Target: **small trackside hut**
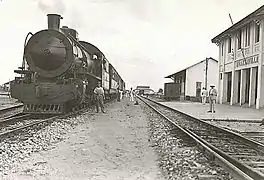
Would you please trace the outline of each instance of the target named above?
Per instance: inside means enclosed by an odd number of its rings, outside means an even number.
[[[201,91],[204,86],[208,91],[210,84],[214,84],[217,88],[217,73],[216,75],[218,65],[218,61],[211,57],[209,57],[186,68],[170,75],[165,77],[165,78],[169,78],[174,81],[173,82],[169,82],[164,84],[164,88],[165,98],[168,99],[182,100],[201,101]]]

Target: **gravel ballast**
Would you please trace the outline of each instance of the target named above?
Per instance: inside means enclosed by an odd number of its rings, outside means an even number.
[[[159,165],[162,170],[163,174],[168,179],[204,179],[232,179],[226,171],[217,165],[210,161],[202,154],[194,143],[187,137],[182,134],[170,124],[165,120],[158,115],[148,107],[144,107],[144,111],[148,114],[149,121],[149,132],[151,139],[152,145],[155,149],[159,157]]]
[[[139,179],[160,180],[164,179],[158,166],[157,157],[149,141],[148,135],[147,118],[139,105],[134,105],[134,102],[129,102],[128,99],[124,99],[119,103],[117,102],[111,103],[106,107],[107,113],[94,113],[94,110],[85,112],[81,115],[58,121],[44,127],[38,128],[32,132],[23,133],[15,137],[8,139],[1,144],[2,158],[0,165],[2,169],[0,179],[30,179],[89,179]]]

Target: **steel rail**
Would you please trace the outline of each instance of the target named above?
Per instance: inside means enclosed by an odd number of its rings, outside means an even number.
[[[264,145],[258,142],[252,140],[243,136],[238,133],[237,133],[225,128],[221,128],[217,126],[216,126],[198,118],[193,116],[189,114],[187,114],[177,109],[175,109],[171,107],[165,105],[159,102],[157,102],[151,99],[147,98],[146,99],[163,107],[171,110],[172,111],[176,112],[186,117],[202,123],[212,127],[215,128],[216,128],[223,132],[227,132],[233,135],[243,141],[245,141],[255,148],[255,149],[262,150],[260,151],[264,152]]]
[[[8,111],[22,107],[24,106],[22,104],[18,104],[20,105],[17,105],[10,107],[2,109],[0,109],[0,113],[4,113]]]
[[[4,132],[0,133],[0,137],[4,136],[17,131],[22,130],[31,126],[38,125],[38,124],[46,122],[51,121],[57,118],[66,118],[71,116],[76,115],[79,113],[83,113],[84,112],[90,108],[90,106],[87,107],[79,110],[73,112],[73,111],[67,114],[54,116],[43,120],[35,121],[31,123],[25,124],[27,125],[23,125],[19,127],[13,128],[15,129],[8,130]],[[27,115],[26,113],[25,117],[30,116],[33,114],[29,114]],[[108,102],[112,102],[110,101],[105,101]]]
[[[3,120],[0,120],[0,125],[3,123],[11,122],[17,120],[19,120],[21,118],[30,117],[31,115],[32,114],[27,114],[19,113],[14,115],[13,115],[3,118]]]
[[[155,111],[164,118],[183,132],[190,137],[197,143],[198,147],[204,151],[206,155],[210,157],[210,159],[214,161],[220,165],[232,174],[233,177],[240,180],[241,179],[264,179],[264,175],[260,172],[253,169],[248,166],[243,164],[226,153],[220,150],[206,141],[190,130],[180,126],[180,125],[176,124],[176,122],[172,120],[165,115],[154,107],[138,96],[139,99],[141,100]],[[153,102],[167,108],[171,108],[159,103],[152,100],[151,101]],[[182,116],[187,114],[181,112]],[[175,112],[176,111],[177,113],[177,110],[173,109],[171,109]],[[194,117],[191,118],[194,118],[200,121],[200,120]],[[227,131],[228,133],[232,133],[233,132]],[[188,114],[187,117],[191,117]],[[247,139],[246,141],[251,141]],[[259,146],[259,144],[256,145]],[[254,143],[256,142],[251,142]]]
[[[42,120],[37,121],[30,123],[27,124],[19,127],[13,128],[15,129],[8,130],[4,132],[0,133],[0,137],[5,136],[9,134],[17,131],[22,130],[28,127],[40,124],[41,123],[50,121],[56,119],[54,118],[58,118],[60,116],[56,116]]]
[[[4,136],[17,131],[22,130],[26,128],[31,126],[38,125],[38,124],[46,122],[51,121],[57,118],[66,118],[74,115],[75,116],[80,113],[82,113],[89,109],[92,106],[88,106],[88,107],[72,112],[71,112],[67,114],[54,116],[43,120],[35,121],[19,127],[13,128],[15,129],[8,130],[4,132],[0,133],[0,137]],[[112,101],[113,100],[106,100],[104,101],[108,103]],[[33,114],[28,114],[28,116],[30,116]],[[27,114],[24,116],[27,117]]]

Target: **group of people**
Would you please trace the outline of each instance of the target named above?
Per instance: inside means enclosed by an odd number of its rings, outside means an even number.
[[[99,82],[98,81],[97,86],[94,90],[96,105],[96,109],[97,113],[99,112],[99,108],[101,108],[101,110],[104,114],[105,113],[104,108],[104,103],[105,95],[104,90],[101,84],[101,82]],[[117,101],[120,101],[123,97],[123,93],[118,87]],[[134,93],[132,87],[129,92],[130,101],[134,101]]]
[[[216,113],[215,112],[215,105],[217,96],[217,92],[214,85],[210,85],[211,89],[210,88],[209,93],[204,86],[202,89],[201,94],[202,100],[202,104],[206,105],[204,104],[206,104],[207,96],[209,101],[210,106],[208,107],[210,107],[208,112]]]
[[[204,86],[201,92],[202,102],[205,106],[207,98],[208,96],[210,106],[209,106],[210,108],[208,112],[216,113],[215,112],[215,105],[217,96],[217,92],[214,85],[210,85],[211,89],[210,88],[209,93]],[[100,107],[102,112],[105,113],[104,108],[104,101],[105,97],[104,90],[101,85],[101,82],[98,82],[97,86],[94,90],[95,97],[96,103],[96,111],[99,112],[99,107]],[[126,93],[126,96],[129,96],[131,102],[132,101],[133,103],[134,99],[134,92],[132,88],[131,88],[129,92],[130,93]],[[123,93],[119,88],[118,91],[118,96],[117,100],[119,101],[122,99]]]

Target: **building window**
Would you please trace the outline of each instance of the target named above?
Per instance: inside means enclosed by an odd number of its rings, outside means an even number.
[[[242,41],[241,42],[242,36],[242,32],[241,28],[238,32],[237,36],[238,42],[238,49],[241,49]]]
[[[228,53],[231,53],[231,48],[232,50],[231,43],[231,37],[229,37],[228,40]]]
[[[245,46],[249,46],[250,44],[250,26],[248,26],[250,25],[246,26],[245,33]]]
[[[221,47],[221,56],[223,56],[224,52],[224,42],[222,42]]]
[[[222,73],[220,73],[220,80],[222,80]]]
[[[255,24],[255,43],[258,43],[260,38],[260,25],[259,24]]]

